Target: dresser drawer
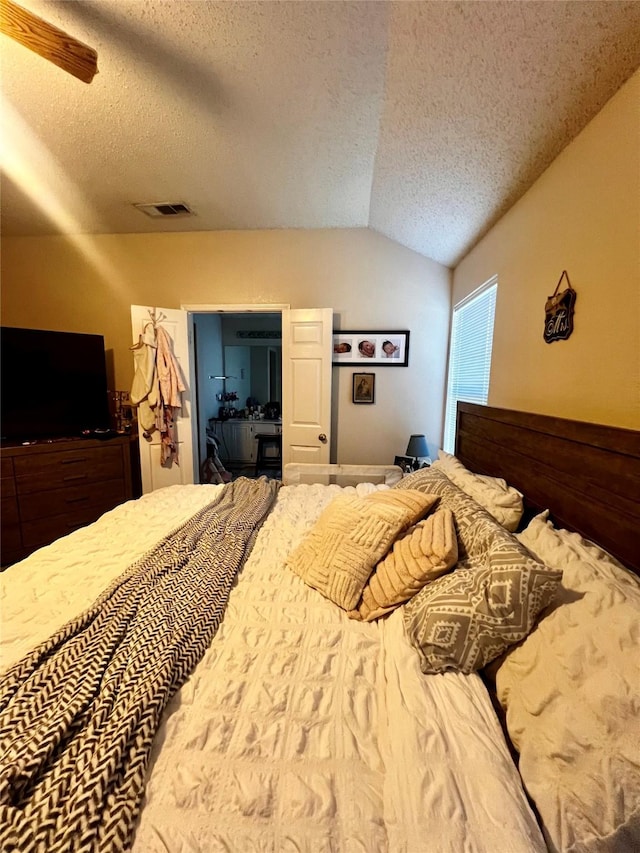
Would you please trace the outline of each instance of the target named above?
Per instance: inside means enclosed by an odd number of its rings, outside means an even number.
[[[107,447],[101,448],[83,448],[14,458],[14,465],[17,491],[19,495],[27,494],[43,490],[51,490],[74,485],[95,483],[123,477],[123,459],[122,450],[120,446]]]
[[[105,512],[133,496],[131,484],[131,440],[128,435],[103,441],[93,439],[45,440],[26,445],[2,446],[0,450],[0,487],[2,491],[1,544],[0,563],[5,567],[22,559],[38,548],[94,521]]]
[[[71,511],[81,513],[90,508],[102,507],[107,504],[112,507],[124,501],[126,497],[122,479],[103,482],[96,484],[89,484],[85,482],[75,485],[69,485],[63,488],[24,494],[20,494],[18,501],[21,520],[25,522],[57,515]]]
[[[113,501],[102,500],[101,505],[87,506],[80,509],[76,507],[60,514],[28,521],[22,521],[22,542],[25,548],[33,549],[48,544],[57,538],[70,533],[94,521],[107,511],[113,508]]]
[[[8,497],[16,493],[15,487],[13,459],[7,457],[2,457],[0,460],[0,493],[3,498]]]
[[[0,525],[1,535],[0,542],[3,552],[12,551],[21,547],[21,542],[20,525],[17,501],[15,497],[11,496],[6,496],[4,493],[0,502]]]

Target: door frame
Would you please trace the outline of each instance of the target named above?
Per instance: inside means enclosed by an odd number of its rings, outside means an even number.
[[[193,314],[219,314],[279,313],[282,319],[283,312],[291,307],[289,303],[247,303],[237,304],[203,303],[181,303],[180,310],[187,312],[188,343],[189,351],[189,383],[192,390],[192,421],[194,480],[199,482],[199,419],[200,414],[196,376],[195,342],[193,331],[194,327]]]

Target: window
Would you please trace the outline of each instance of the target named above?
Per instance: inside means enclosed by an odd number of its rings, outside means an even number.
[[[486,405],[488,397],[496,295],[497,291],[497,276],[494,277],[455,306],[453,312],[449,359],[443,449],[453,454],[455,443],[456,417],[456,408],[458,400]]]

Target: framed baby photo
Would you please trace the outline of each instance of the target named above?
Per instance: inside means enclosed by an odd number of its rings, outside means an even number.
[[[375,373],[353,373],[353,380],[352,400],[354,404],[373,404],[375,401]]]
[[[341,331],[333,333],[333,350],[332,361],[334,365],[367,365],[408,367],[409,339],[410,331],[377,331],[373,332],[363,331]]]
[[[400,467],[404,473],[410,473],[414,470],[414,466],[415,460],[413,457],[403,456],[395,456],[394,461],[394,465]]]

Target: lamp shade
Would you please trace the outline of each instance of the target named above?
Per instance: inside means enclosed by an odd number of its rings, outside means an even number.
[[[409,441],[406,452],[406,456],[417,458],[423,457],[427,457],[429,453],[426,436],[422,434],[412,434]]]

